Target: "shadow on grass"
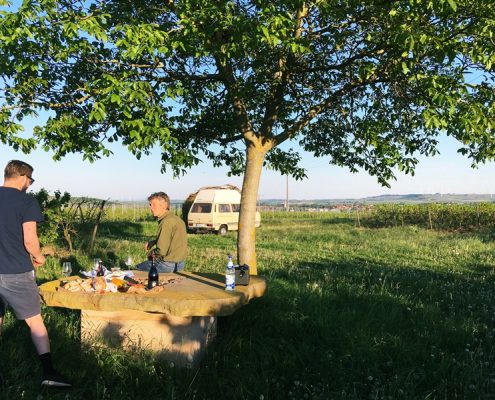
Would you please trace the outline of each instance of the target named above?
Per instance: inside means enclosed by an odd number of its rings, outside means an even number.
[[[246,386],[257,387],[266,398],[281,398],[308,396],[312,398],[399,398],[423,398],[429,393],[442,398],[486,398],[493,389],[489,371],[483,369],[482,364],[489,361],[493,355],[489,339],[490,314],[482,311],[492,294],[493,278],[481,289],[477,280],[453,274],[407,268],[395,269],[391,266],[369,263],[364,266],[362,260],[357,259],[344,263],[304,263],[290,269],[268,271],[268,294],[236,312],[233,316],[221,320],[216,351],[226,353],[242,366],[238,374],[251,381]],[[216,356],[210,359],[210,363],[228,362]],[[468,375],[463,371],[466,366],[473,369]],[[257,373],[248,372],[252,367]]]
[[[115,221],[106,221],[101,223],[98,232],[98,237],[110,240],[120,240],[125,239],[131,241],[143,241],[150,239],[144,234],[143,224],[139,222]]]

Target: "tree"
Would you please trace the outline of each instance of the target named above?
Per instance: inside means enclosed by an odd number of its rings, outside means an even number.
[[[266,165],[298,179],[305,177],[297,150],[290,147],[294,143],[317,156],[328,157],[329,162],[356,171],[362,167],[386,186],[397,169],[412,174],[418,161],[416,154],[435,155],[439,134],[446,134],[460,140],[460,152],[473,159],[473,165],[495,157],[494,52],[495,11],[493,0],[312,0],[245,0],[140,0],[84,1],[26,0],[20,8],[6,7],[0,17],[0,69],[3,81],[0,91],[0,140],[24,151],[32,150],[37,140],[59,158],[70,152],[81,152],[88,161],[109,153],[105,143],[119,141],[138,157],[159,145],[163,170],[170,167],[178,175],[207,157],[216,165],[229,164],[232,174],[244,174],[238,243],[238,262],[250,264],[256,274],[254,213],[262,166]],[[23,120],[42,110],[50,112],[50,118],[27,138],[20,135]]]

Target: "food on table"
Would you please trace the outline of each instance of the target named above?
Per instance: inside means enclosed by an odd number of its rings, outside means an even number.
[[[81,286],[85,292],[92,292],[93,290],[92,279],[86,279],[81,282]]]
[[[147,288],[149,280],[142,278],[126,280],[116,277],[107,277],[107,281],[105,277],[99,277],[83,279],[78,278],[65,281],[61,281],[60,289],[72,292],[91,293],[96,293],[100,294],[107,293],[114,293],[118,292],[125,293],[157,293],[162,291],[165,289],[165,285],[179,282],[185,278],[180,276],[174,277],[161,277],[160,275],[159,284],[151,289]]]
[[[104,293],[107,287],[107,284],[105,278],[102,276],[98,276],[94,278],[93,279],[93,287],[96,293]]]
[[[144,293],[146,292],[146,288],[145,285],[138,283],[133,285],[127,290],[127,293]]]
[[[106,291],[113,293],[116,293],[118,290],[117,286],[113,283],[111,282],[107,282],[106,285]]]
[[[116,279],[115,277],[111,279],[111,283],[113,283],[117,288],[121,288],[127,284],[123,279],[117,278]]]

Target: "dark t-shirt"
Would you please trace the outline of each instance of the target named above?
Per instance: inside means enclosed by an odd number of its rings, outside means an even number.
[[[25,193],[14,188],[4,187],[0,187],[0,274],[14,274],[26,272],[33,270],[33,268],[30,257],[24,246],[23,231],[23,223],[33,221],[41,223],[44,219],[37,201],[35,198]]]

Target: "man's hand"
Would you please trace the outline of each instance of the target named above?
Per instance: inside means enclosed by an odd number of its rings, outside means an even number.
[[[151,240],[147,242],[146,242],[144,246],[145,251],[148,252],[151,248],[155,246],[157,241],[155,240]]]
[[[44,256],[42,254],[39,256],[35,257],[33,256],[32,260],[33,264],[35,267],[39,267],[43,265],[44,264],[46,260]]]

